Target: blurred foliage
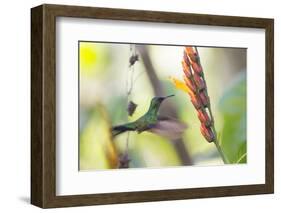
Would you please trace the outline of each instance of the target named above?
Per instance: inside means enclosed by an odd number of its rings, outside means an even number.
[[[246,75],[243,71],[234,82],[232,86],[226,90],[219,103],[219,109],[222,114],[223,118],[223,126],[222,130],[220,134],[220,140],[222,148],[226,156],[231,163],[245,163],[247,158],[246,152],[247,150],[246,137],[246,92]]]
[[[136,149],[138,153],[137,155],[141,157],[142,165],[139,166],[144,167],[151,167],[172,166],[177,166],[181,165],[180,159],[179,158],[175,150],[170,141],[164,138],[154,134],[145,132],[146,133],[143,133],[141,137],[137,136],[136,136],[134,141],[135,147],[134,145],[135,151]],[[134,158],[132,158],[132,163],[134,163]]]
[[[104,72],[107,60],[108,54],[104,45],[98,45],[94,43],[88,42],[79,42],[79,46],[80,50],[79,53],[80,70],[84,76],[90,77],[94,77]]]
[[[110,132],[111,125],[108,119],[107,113],[102,105],[97,105],[94,111],[89,114],[91,118],[88,122],[81,135],[80,140],[80,169],[83,170],[95,169],[110,168],[117,168],[118,164],[118,156],[116,148],[114,142],[112,141],[111,130]]]

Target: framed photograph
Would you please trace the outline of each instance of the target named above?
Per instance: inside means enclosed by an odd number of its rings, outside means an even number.
[[[274,19],[146,11],[57,5],[42,5],[31,9],[31,193],[31,203],[42,208],[137,202],[273,193],[274,189],[274,34]]]

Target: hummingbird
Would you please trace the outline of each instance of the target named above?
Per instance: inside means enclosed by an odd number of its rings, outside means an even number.
[[[152,98],[148,111],[142,116],[136,120],[122,125],[115,126],[111,129],[113,137],[125,132],[130,131],[135,131],[140,134],[145,131],[151,132],[171,139],[175,139],[180,138],[182,134],[187,127],[185,124],[173,118],[163,116],[159,116],[159,109],[163,101],[170,97],[172,97],[175,95],[170,95],[168,96],[160,97],[156,97]]]

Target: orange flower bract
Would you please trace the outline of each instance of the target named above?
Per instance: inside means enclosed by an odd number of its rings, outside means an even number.
[[[187,90],[190,97],[192,103],[198,114],[198,118],[201,124],[201,132],[205,139],[209,142],[213,142],[215,139],[215,135],[213,129],[213,122],[211,118],[206,109],[210,110],[210,102],[209,97],[207,91],[207,86],[205,81],[202,67],[200,61],[199,55],[195,47],[185,47],[183,57],[182,64],[184,75],[184,81],[188,90]]]
[[[201,124],[201,126],[200,130],[205,139],[209,142],[213,142],[215,138],[214,134],[211,128],[209,127],[207,127],[203,124]]]

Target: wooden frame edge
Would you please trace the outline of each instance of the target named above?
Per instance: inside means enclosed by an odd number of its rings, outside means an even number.
[[[42,158],[43,154],[42,143],[43,145],[42,136],[42,88],[42,81],[43,45],[43,9],[42,5],[32,9],[31,12],[31,203],[37,206],[43,207],[43,191],[44,191],[42,186],[43,178]]]
[[[269,193],[274,193],[274,20],[270,19],[267,24],[265,28],[266,52],[265,58],[266,64],[266,92],[266,116],[265,120],[266,126],[266,134],[265,138],[266,144],[265,149],[266,155],[266,181],[267,189]]]

